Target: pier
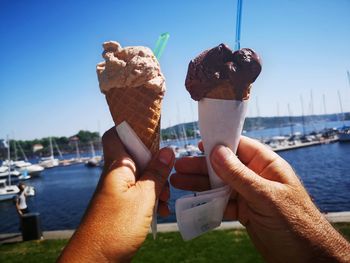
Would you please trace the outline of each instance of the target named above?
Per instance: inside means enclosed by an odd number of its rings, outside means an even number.
[[[293,145],[285,145],[277,146],[276,148],[272,148],[273,151],[278,152],[291,150],[308,147],[320,145],[325,144],[333,143],[338,142],[338,141],[337,137],[336,139],[332,139],[326,140],[316,141],[300,143]]]

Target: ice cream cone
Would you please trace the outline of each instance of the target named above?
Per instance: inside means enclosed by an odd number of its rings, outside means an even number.
[[[103,54],[104,62],[97,64],[97,71],[101,92],[105,94],[109,107],[110,111],[120,137],[126,132],[117,129],[124,121],[132,130],[133,136],[136,135],[143,145],[153,155],[159,150],[160,136],[160,127],[161,103],[165,90],[165,82],[164,77],[161,72],[159,64],[153,53],[149,48],[141,46],[126,47],[122,48],[118,42],[110,41],[103,44],[104,49]],[[130,134],[125,137],[123,142],[130,152],[132,152],[139,147],[130,142]],[[132,156],[138,160],[146,158],[143,156]]]
[[[160,136],[161,103],[163,96],[163,92],[156,92],[153,90],[143,86],[139,87],[133,88],[117,88],[109,90],[106,94],[106,98],[108,103],[111,114],[116,126],[120,124],[124,121],[128,123],[151,153],[153,155],[159,150]]]

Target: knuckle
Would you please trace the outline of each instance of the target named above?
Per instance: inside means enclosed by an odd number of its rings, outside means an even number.
[[[228,171],[227,169],[227,174],[234,179],[238,177],[235,175],[244,175],[246,172],[246,170],[244,166],[243,165],[231,164],[229,167]]]

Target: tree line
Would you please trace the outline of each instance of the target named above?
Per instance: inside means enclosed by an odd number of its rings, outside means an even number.
[[[243,129],[247,131],[262,129],[284,127],[292,125],[306,123],[304,124],[309,124],[318,122],[341,121],[345,121],[350,120],[350,112],[342,114],[335,114],[299,116],[291,116],[269,117],[254,117],[246,118]],[[197,130],[199,129],[198,122],[189,122],[175,125],[162,130],[162,140],[184,138],[186,132],[186,137],[191,138],[197,135]]]
[[[55,137],[55,136],[38,139],[30,140],[10,140],[10,154],[12,160],[19,159],[17,160],[24,159],[24,155],[28,158],[46,156],[50,156],[50,137],[52,143],[54,154],[58,156],[59,151],[63,154],[70,153],[74,153],[76,150],[76,143],[78,143],[79,150],[82,152],[90,151],[91,147],[91,143],[93,143],[95,150],[101,150],[101,138],[99,132],[92,132],[84,130],[80,130],[77,134],[69,137],[61,136],[63,137]],[[0,152],[0,159],[4,160],[8,158],[7,143],[1,147]],[[39,149],[36,152],[35,149]]]

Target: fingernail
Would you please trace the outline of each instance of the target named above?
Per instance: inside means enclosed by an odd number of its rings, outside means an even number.
[[[169,165],[171,162],[173,158],[173,153],[171,149],[165,148],[160,150],[158,158],[160,162],[161,162],[166,165]]]
[[[217,145],[212,152],[212,154],[211,156],[215,164],[220,165],[224,164],[226,161],[226,160],[230,158],[232,154],[232,152],[228,147],[221,145]]]

